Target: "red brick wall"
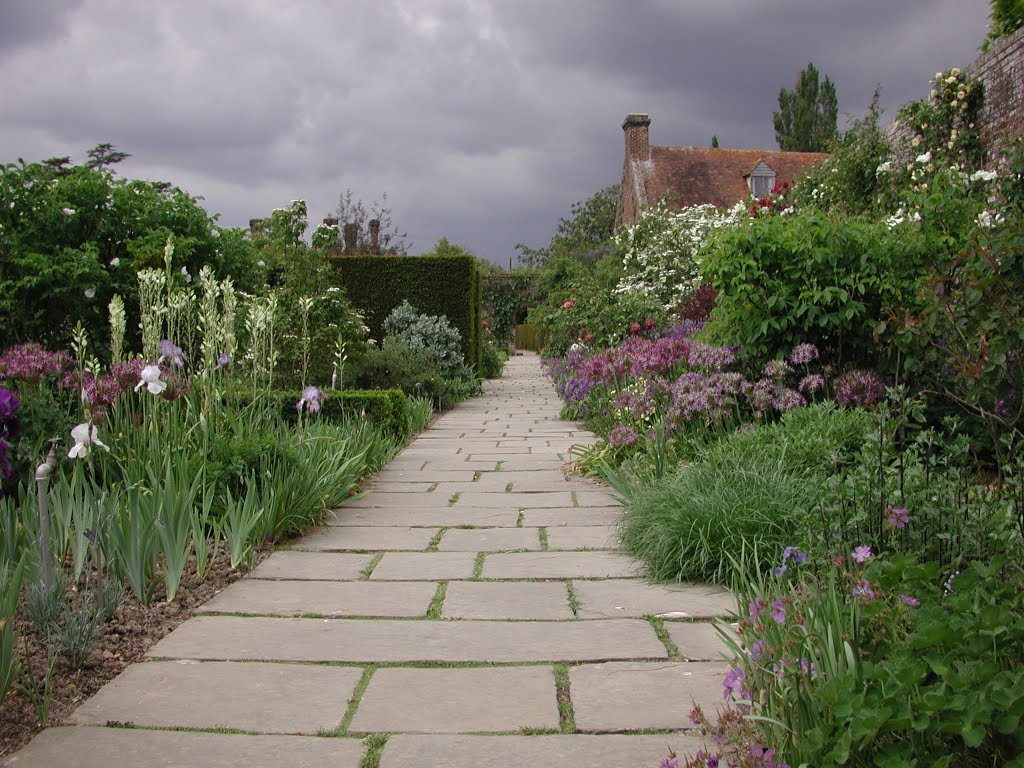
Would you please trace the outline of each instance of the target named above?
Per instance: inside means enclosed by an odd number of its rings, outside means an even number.
[[[965,71],[970,77],[978,79],[984,83],[985,97],[979,126],[984,146],[997,155],[1000,149],[1009,145],[1014,138],[1024,136],[1024,27],[1011,35],[996,41],[987,52],[978,57]]]

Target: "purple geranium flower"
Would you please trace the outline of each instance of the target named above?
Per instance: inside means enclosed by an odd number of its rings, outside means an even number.
[[[872,557],[872,551],[870,546],[860,546],[855,548],[851,554],[852,559],[859,564],[862,564]]]
[[[852,594],[857,597],[861,597],[869,600],[877,598],[877,595],[873,589],[870,581],[866,579],[862,579],[856,583],[852,591]]]
[[[916,607],[920,606],[920,601],[912,596],[904,594],[900,594],[900,600],[905,604],[912,607]]]
[[[771,609],[772,607],[771,614],[773,619],[780,625],[785,623],[786,619],[786,615],[785,598],[777,598],[772,604]]]
[[[909,521],[909,514],[907,509],[903,508],[895,508],[890,505],[888,508],[888,527],[893,528],[904,529]]]

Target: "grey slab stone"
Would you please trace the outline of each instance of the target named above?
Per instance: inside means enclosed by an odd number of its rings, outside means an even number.
[[[564,458],[553,454],[547,455],[534,454],[534,455],[503,458],[501,464],[501,470],[529,471],[535,469],[551,469],[561,467],[564,462]]]
[[[372,559],[374,555],[325,552],[311,552],[292,550],[275,552],[255,568],[249,576],[254,579],[323,580],[333,580],[338,581],[358,579],[361,572]]]
[[[414,617],[425,616],[437,586],[428,582],[410,582],[378,583],[366,581],[269,581],[253,579],[243,579],[231,585],[198,609],[198,613],[228,613],[275,616],[291,616],[314,615],[337,617],[351,616]]]
[[[425,621],[197,616],[184,623],[150,649],[149,658],[225,660],[266,660],[312,662],[351,662],[356,663],[438,661],[465,662],[510,662],[587,661],[617,659],[667,659],[667,652],[647,621],[628,619],[593,622],[517,622],[495,621],[450,622]]]
[[[605,526],[614,525],[622,517],[622,510],[614,507],[580,508],[573,507],[552,509],[533,509],[528,507],[523,509],[524,518],[523,525],[531,527],[592,526]]]
[[[494,470],[497,465],[497,458],[490,458],[483,460],[471,460],[467,457],[458,459],[434,459],[427,461],[424,471],[482,471]]]
[[[466,491],[459,496],[456,506],[487,508],[493,507],[498,508],[513,507],[517,509],[526,507],[535,508],[555,508],[573,506],[571,491],[560,491],[531,493]]]
[[[445,507],[431,509],[411,510],[365,509],[340,509],[326,521],[333,526],[367,526],[448,527],[462,525],[485,527],[516,527],[519,515],[518,510],[494,508],[488,509]]]
[[[540,541],[536,528],[512,528],[503,528],[449,529],[444,533],[437,548],[442,551],[493,552],[507,550],[540,550]]]
[[[133,664],[78,708],[69,719],[73,724],[103,724],[109,721],[129,722],[146,727],[229,728],[266,733],[291,733],[314,734],[320,729],[335,729],[344,716],[348,701],[363,673],[359,668],[254,663],[169,661]]]
[[[569,606],[567,589],[563,582],[475,582],[459,581],[448,584],[442,612],[446,618],[473,619],[570,620],[574,618]]]
[[[694,728],[689,716],[694,702],[710,717],[722,702],[722,685],[726,667],[722,663],[700,662],[653,663],[649,662],[613,662],[578,666],[570,668],[570,687],[576,724],[579,731],[604,732],[645,729],[681,729]]]
[[[566,550],[597,549],[614,550],[619,548],[619,537],[616,528],[611,526],[556,526],[547,529],[548,550]]]
[[[669,635],[677,647],[682,658],[691,661],[724,661],[730,656],[728,647],[711,622],[689,622],[667,621],[664,625]]]
[[[430,493],[434,491],[438,485],[438,481],[402,482],[392,482],[384,480],[376,480],[369,484],[368,489],[372,493]]]
[[[289,768],[359,768],[365,750],[360,740],[348,738],[322,738],[302,736],[279,736],[163,731],[80,726],[49,728],[40,733],[29,745],[0,763],[7,768],[197,768],[281,768],[285,765]]]
[[[656,768],[672,749],[678,754],[694,754],[704,746],[698,736],[681,733],[660,735],[554,735],[532,736],[505,735],[499,736],[471,735],[394,735],[389,739],[382,756],[379,768],[506,768],[510,766],[536,768],[565,768],[569,766],[584,766],[588,768]]]
[[[526,667],[441,668],[419,669],[386,668],[375,671],[349,727],[354,732],[450,733],[512,731],[524,728],[558,728],[559,720],[553,671],[549,667],[530,666]]]
[[[551,579],[580,578],[626,578],[639,576],[639,563],[627,556],[609,552],[597,551],[593,552],[554,552],[500,553],[487,556],[483,564],[482,579],[515,579],[530,578]]]
[[[477,458],[484,456],[488,457],[493,456],[502,457],[508,455],[527,455],[532,453],[532,448],[528,445],[507,446],[499,447],[495,445],[486,446],[482,445],[468,446],[468,448],[463,452]],[[544,450],[548,450],[545,445]]]
[[[426,528],[373,526],[327,526],[303,537],[292,544],[290,549],[299,551],[384,550],[425,550],[439,529]]]
[[[371,574],[370,579],[375,581],[388,580],[408,581],[421,580],[469,579],[473,574],[476,555],[472,552],[386,552]]]
[[[721,587],[706,585],[672,584],[652,584],[637,580],[607,580],[603,581],[584,581],[573,583],[579,604],[579,618],[611,618],[669,614],[674,614],[676,618],[706,619],[730,616],[734,610],[734,602],[730,593]]]
[[[595,490],[579,490],[575,491],[576,505],[582,508],[592,508],[613,507],[622,508],[621,503],[612,497],[609,491],[593,489]]]
[[[381,508],[399,510],[428,508],[446,505],[448,499],[438,494],[432,493],[422,493],[382,492],[371,491],[365,495],[345,502],[343,508],[350,509]]]
[[[473,482],[476,472],[471,469],[450,470],[446,471],[434,469],[417,470],[402,470],[394,469],[390,466],[376,475],[378,479],[392,483],[398,483],[402,482],[415,483],[426,481],[439,482]]]

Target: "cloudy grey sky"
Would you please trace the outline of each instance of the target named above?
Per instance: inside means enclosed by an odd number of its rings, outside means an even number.
[[[331,212],[346,187],[368,202],[387,192],[396,224],[407,232],[417,254],[443,236],[506,266],[517,242],[543,246],[571,204],[620,179],[623,154],[622,119],[631,110],[651,113],[653,144],[707,145],[716,133],[723,147],[775,149],[772,115],[780,86],[793,87],[799,70],[811,60],[836,83],[841,115],[862,115],[877,84],[890,118],[901,103],[924,96],[936,70],[969,64],[985,34],[989,0],[162,0],[0,0],[0,163],[69,154],[77,162],[97,143],[110,142],[133,156],[119,167],[122,175],[169,181],[200,197],[224,226],[241,226],[298,197],[308,201],[312,225]]]

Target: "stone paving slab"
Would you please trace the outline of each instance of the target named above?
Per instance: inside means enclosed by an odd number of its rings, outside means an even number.
[[[435,527],[448,527],[462,525],[470,525],[476,527],[516,527],[519,515],[518,509],[478,509],[441,507],[432,509],[408,510],[376,509],[340,509],[326,519],[329,525],[336,526]]]
[[[291,545],[292,550],[313,551],[364,550],[368,551],[391,550],[425,550],[440,528],[387,527],[383,526],[328,526],[304,536]]]
[[[493,662],[603,661],[617,659],[667,659],[667,652],[647,621],[628,619],[593,622],[515,622],[493,621],[449,622],[387,620],[274,618],[218,616],[197,616],[176,629],[147,652],[149,658],[225,660],[266,660],[312,662],[416,662],[420,661]]]
[[[449,497],[433,493],[420,493],[382,492],[370,491],[364,496],[345,502],[343,509],[384,508],[394,510],[416,510],[420,509],[446,506]]]
[[[508,550],[540,550],[540,543],[538,529],[532,528],[487,528],[465,529],[453,528],[445,531],[438,546],[439,551],[494,552]]]
[[[133,664],[75,711],[68,721],[75,724],[103,724],[109,721],[130,722],[143,727],[229,728],[266,733],[291,733],[314,734],[319,730],[336,728],[344,716],[348,701],[362,675],[359,668],[254,663],[169,661]]]
[[[371,494],[390,493],[430,493],[438,486],[438,482],[432,481],[408,482],[392,482],[385,480],[376,480],[368,485],[367,489]]]
[[[488,555],[483,564],[482,579],[512,579],[529,578],[552,579],[579,578],[602,578],[639,576],[637,562],[628,557],[617,553],[596,551],[592,552],[555,552],[501,553]]]
[[[593,508],[614,507],[622,509],[622,504],[611,495],[608,491],[593,489],[589,490],[575,491],[576,505],[583,508]]]
[[[468,491],[461,493],[455,506],[482,508],[513,508],[517,510],[524,507],[539,508],[554,508],[574,506],[571,491],[563,491],[532,493],[486,492]]]
[[[580,508],[573,507],[552,509],[536,509],[527,507],[522,510],[524,517],[523,526],[533,527],[592,526],[607,526],[616,524],[622,516],[622,510],[614,507]]]
[[[359,768],[365,749],[360,740],[349,738],[324,738],[300,736],[277,736],[165,731],[80,726],[48,728],[40,734],[24,749],[0,762],[6,768],[162,768],[289,768]]]
[[[387,552],[373,570],[370,577],[371,581],[392,580],[403,581],[465,579],[472,577],[476,558],[474,552]]]
[[[522,445],[498,447],[497,445],[492,444],[490,445],[476,445],[468,446],[464,452],[478,460],[481,457],[488,457],[493,455],[499,458],[506,456],[528,455],[532,453],[536,450],[537,452],[550,450],[548,446],[533,446],[525,444]]]
[[[656,768],[672,749],[681,756],[694,754],[704,746],[698,736],[677,733],[660,735],[553,735],[531,736],[437,735],[394,735],[388,741],[383,753],[379,768],[507,768],[566,768],[570,766],[581,766],[587,768]]]
[[[446,459],[429,459],[422,471],[431,472],[470,471],[494,471],[497,467],[497,458],[482,460],[469,460],[469,456],[464,458],[454,459],[450,458]]]
[[[562,466],[564,462],[564,458],[554,455],[547,456],[535,455],[528,456],[514,457],[502,460],[501,467],[501,471],[509,470],[518,471],[545,470],[556,469]],[[491,469],[496,469],[492,463]],[[480,463],[477,460],[473,463]]]
[[[473,482],[476,472],[470,469],[445,471],[439,470],[395,470],[390,465],[385,469],[379,472],[376,476],[379,480],[394,483],[406,482],[415,483],[427,480],[438,483],[451,482]]]
[[[570,550],[595,549],[616,550],[619,545],[619,536],[616,528],[612,526],[555,526],[547,529],[548,550]]]
[[[551,668],[540,666],[527,667],[435,668],[420,669],[388,668],[375,670],[350,726],[352,732],[458,733],[477,732],[514,731],[524,728],[557,728],[559,724],[554,675]]]
[[[689,661],[709,661],[724,662],[728,657],[728,647],[715,628],[713,622],[685,622],[669,621],[664,623],[665,628],[678,649],[681,657]]]
[[[250,573],[250,577],[254,579],[323,580],[341,581],[358,579],[362,571],[373,559],[373,555],[286,550],[273,553]]]
[[[270,581],[243,579],[229,586],[197,610],[198,613],[228,613],[273,616],[292,616],[315,615],[334,617],[356,616],[405,617],[424,617],[436,590],[436,585],[428,582],[316,581]]]
[[[652,584],[633,579],[627,580],[583,581],[574,583],[574,589],[580,604],[579,617],[592,619],[630,617],[668,614],[680,618],[706,618],[727,617],[733,613],[735,604],[731,595],[724,589],[712,585]]]
[[[455,581],[448,584],[442,611],[444,617],[475,620],[490,619],[570,620],[574,618],[568,602],[568,593],[564,582],[477,582]]]
[[[606,732],[646,729],[685,729],[694,727],[689,716],[694,701],[702,707],[706,715],[711,716],[722,703],[722,685],[726,665],[709,662],[612,662],[577,666],[570,669],[570,687],[576,724],[579,731]]]

